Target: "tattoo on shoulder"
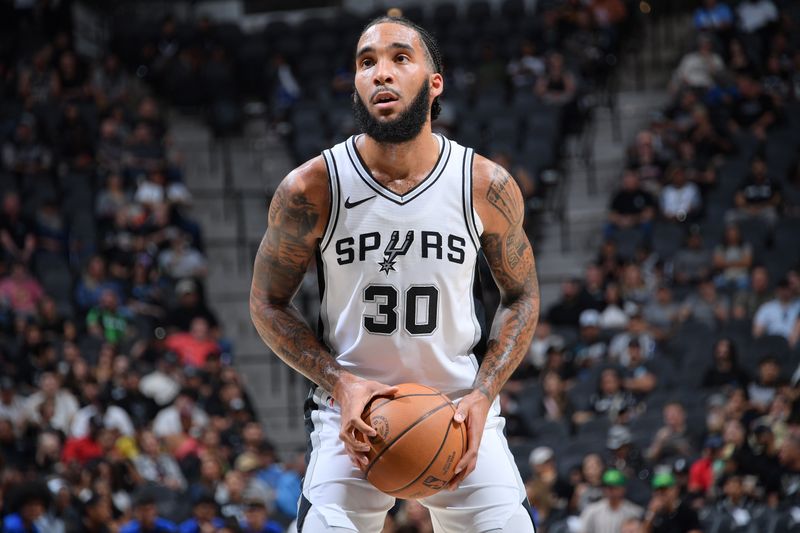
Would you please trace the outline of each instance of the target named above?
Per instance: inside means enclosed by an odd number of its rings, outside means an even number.
[[[521,196],[517,190],[515,182],[510,174],[499,165],[495,165],[492,172],[491,182],[486,195],[487,200],[508,220],[509,224],[517,224],[522,220],[524,212],[524,207],[522,203]]]
[[[283,230],[297,237],[307,236],[315,227],[319,216],[313,203],[309,201],[306,195],[302,193],[291,194],[284,189],[279,187],[271,202],[269,210],[269,225],[280,224]]]

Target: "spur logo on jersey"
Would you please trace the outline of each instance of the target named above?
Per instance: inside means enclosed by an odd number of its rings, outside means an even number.
[[[389,242],[383,252],[384,256],[384,260],[379,263],[380,271],[385,272],[388,277],[390,271],[395,271],[395,260],[398,255],[402,256],[406,254],[410,248],[414,238],[414,232],[410,230],[406,233],[405,239],[403,245],[399,247],[397,246],[399,242],[399,231],[395,230],[392,234]]]
[[[365,233],[350,237],[341,238],[335,242],[335,247],[338,265],[346,265],[356,262],[364,262],[370,258],[381,259],[377,263],[380,271],[388,275],[394,271],[398,271],[402,264],[401,258],[416,248],[419,252],[419,257],[423,260],[442,260],[457,264],[463,264],[466,256],[466,238],[457,235],[449,234],[444,235],[436,231],[427,231],[407,230],[401,243],[401,230],[393,230],[387,239],[378,232]]]

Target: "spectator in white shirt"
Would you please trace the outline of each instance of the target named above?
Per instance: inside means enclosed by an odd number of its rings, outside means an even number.
[[[725,71],[725,65],[720,55],[714,52],[713,42],[710,36],[702,34],[698,38],[698,49],[683,56],[673,76],[671,83],[671,88],[676,91],[686,87],[708,89],[714,86],[716,77]]]
[[[101,395],[100,388],[96,380],[92,379],[84,382],[82,390],[86,405],[79,410],[73,418],[71,426],[71,436],[75,438],[82,438],[89,434],[91,419],[97,415],[101,418],[105,428],[115,430],[121,435],[130,437],[134,435],[134,426],[127,412],[119,406],[109,405]]]
[[[16,393],[16,386],[13,380],[9,376],[5,376],[0,379],[0,419],[5,419],[10,421],[16,431],[21,431],[25,413],[25,403],[23,398]]]
[[[683,222],[692,220],[700,212],[702,205],[701,195],[698,186],[687,179],[685,166],[675,165],[668,170],[669,184],[662,189],[660,200],[663,216],[673,222]]]
[[[746,33],[754,33],[764,28],[769,24],[778,20],[779,16],[778,11],[772,0],[747,0],[739,4],[737,11],[739,21],[739,25],[742,31]]]
[[[39,383],[39,391],[29,396],[26,402],[27,419],[37,424],[41,423],[41,416],[39,412],[39,406],[49,399],[53,400],[54,412],[50,424],[57,429],[68,435],[72,419],[79,409],[78,400],[68,391],[61,388],[59,378],[52,372],[46,372],[41,375]]]
[[[794,328],[800,314],[800,301],[793,298],[788,279],[782,279],[776,287],[776,298],[761,305],[755,315],[753,323],[753,337],[760,337],[764,335],[771,335],[782,336],[790,340]]]

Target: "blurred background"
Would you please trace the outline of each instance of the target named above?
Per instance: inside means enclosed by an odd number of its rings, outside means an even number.
[[[182,1],[0,0],[0,514],[3,532],[188,531],[284,531],[291,528],[305,463],[302,405],[310,384],[267,351],[251,324],[247,304],[253,257],[265,229],[267,208],[278,182],[293,167],[355,132],[351,109],[354,46],[365,22],[382,13],[403,14],[438,37],[445,64],[443,111],[433,128],[505,165],[517,180],[526,199],[526,229],[537,257],[542,297],[542,317],[528,355],[501,395],[510,445],[527,485],[540,533],[638,531],[648,508],[661,531],[768,532],[800,531],[800,347],[800,4],[787,0],[480,0],[468,1],[244,0]],[[424,507],[411,503],[392,509],[385,531],[431,531]],[[311,271],[295,301],[311,325],[317,322],[316,274]],[[499,299],[484,267],[484,296],[490,316]]]

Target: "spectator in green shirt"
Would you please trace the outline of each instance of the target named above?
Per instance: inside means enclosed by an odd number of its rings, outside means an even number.
[[[99,305],[91,309],[87,315],[87,327],[91,335],[103,338],[108,342],[115,344],[119,344],[126,336],[128,323],[127,320],[120,311],[117,296],[113,290],[105,289],[101,294]]]

